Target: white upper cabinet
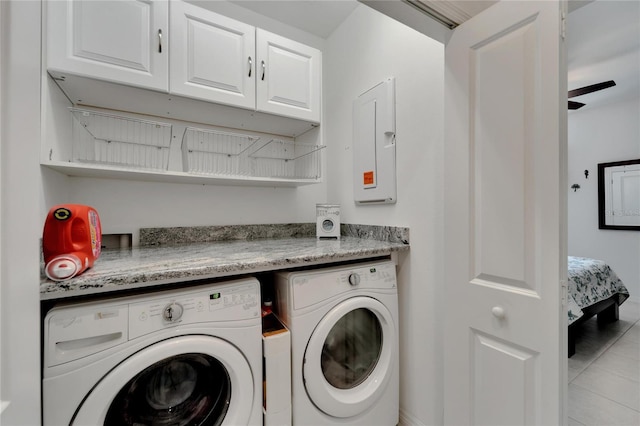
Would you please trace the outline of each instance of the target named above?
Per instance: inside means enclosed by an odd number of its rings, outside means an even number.
[[[256,106],[258,110],[302,119],[315,122],[320,122],[321,62],[321,51],[261,29],[256,29],[256,41],[258,62]]]
[[[213,102],[254,109],[255,105],[255,27],[240,22],[181,1],[173,1],[171,5],[171,40],[170,89],[171,93]]]
[[[76,1],[47,1],[47,67],[51,70],[90,76],[108,81],[152,89],[166,91],[168,87],[168,5],[167,1],[144,0]]]
[[[321,51],[308,46],[181,1],[171,1],[171,45],[170,92],[177,94],[260,111],[315,122],[320,122],[320,97]]]
[[[321,54],[319,50],[180,0],[57,0],[47,2],[46,67],[70,99],[81,100],[86,105],[155,114],[154,105],[129,106],[137,95],[128,94],[118,101],[112,101],[118,88],[104,89],[104,85],[87,84],[86,78],[161,92],[183,98],[236,107],[316,124],[320,124]],[[176,103],[167,98],[155,105],[167,111]],[[196,117],[183,117],[195,121]]]

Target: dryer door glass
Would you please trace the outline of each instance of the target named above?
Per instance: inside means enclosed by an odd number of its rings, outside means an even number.
[[[148,367],[134,377],[122,388],[114,399],[107,413],[104,425],[137,425],[141,424],[166,425],[220,425],[226,414],[231,396],[231,384],[228,372],[220,362],[209,355],[194,353],[188,353],[167,358]]]
[[[345,418],[355,416],[367,411],[378,402],[396,376],[397,330],[393,316],[387,307],[379,301],[370,297],[356,296],[340,302],[325,314],[315,327],[308,341],[304,354],[302,381],[309,397],[315,406],[328,415],[337,418]]]
[[[339,319],[327,335],[323,346],[321,358],[322,373],[328,382],[335,387],[341,389],[351,389],[362,383],[374,370],[379,358],[382,347],[382,330],[380,322],[374,313],[367,309],[361,308],[351,311]]]

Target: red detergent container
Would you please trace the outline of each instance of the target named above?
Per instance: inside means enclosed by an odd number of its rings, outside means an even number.
[[[99,216],[96,210],[90,206],[75,204],[61,204],[51,208],[46,218],[43,234],[43,251],[45,266],[45,272],[48,278],[57,281],[63,281],[80,274],[92,266],[101,253],[101,226]]]

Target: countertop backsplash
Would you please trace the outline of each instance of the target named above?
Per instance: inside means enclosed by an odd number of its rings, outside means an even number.
[[[410,240],[409,235],[409,228],[405,227],[380,226],[374,225],[341,224],[341,236],[345,236],[383,241],[395,243],[409,244]]]
[[[301,238],[315,236],[315,224],[309,223],[299,224],[279,224],[212,226],[178,227],[152,228],[140,228],[140,246],[145,246],[207,242],[229,241],[236,240],[274,239],[291,238]]]
[[[148,246],[172,244],[242,240],[297,238],[304,238],[315,237],[316,223],[298,223],[292,224],[239,225],[217,226],[174,227],[156,228],[140,228],[140,246]],[[409,228],[399,227],[369,225],[341,224],[341,236],[376,240],[397,243],[409,244]]]

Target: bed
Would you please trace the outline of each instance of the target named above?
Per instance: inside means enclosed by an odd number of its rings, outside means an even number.
[[[569,325],[568,340],[568,354],[570,358],[575,352],[575,335],[577,327],[582,323],[597,314],[598,322],[603,323],[614,321],[618,319],[618,306],[624,302],[629,296],[628,290],[613,270],[603,261],[589,258],[568,256],[568,321]]]

